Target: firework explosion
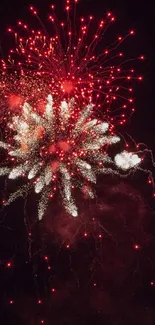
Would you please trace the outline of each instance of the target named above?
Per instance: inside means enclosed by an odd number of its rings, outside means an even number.
[[[93,21],[92,15],[87,19],[81,18],[79,32],[75,28],[76,18],[70,19],[70,1],[67,0],[66,10],[67,14],[67,23],[59,22],[55,14],[53,4],[51,7],[52,13],[49,18],[53,25],[53,31],[50,37],[42,25],[42,30],[29,30],[28,26],[19,20],[18,25],[23,29],[23,37],[9,27],[9,32],[13,32],[16,38],[17,46],[15,50],[11,50],[7,62],[2,59],[2,73],[0,85],[2,103],[13,109],[14,114],[9,110],[9,123],[7,123],[6,141],[1,141],[0,146],[8,151],[8,167],[3,166],[0,170],[1,175],[8,175],[8,179],[15,179],[26,176],[29,182],[17,190],[8,200],[5,204],[10,204],[18,197],[28,193],[33,186],[36,193],[40,195],[38,210],[39,220],[43,217],[49,200],[59,188],[66,211],[75,217],[79,214],[72,195],[74,187],[78,187],[90,198],[95,197],[90,183],[96,183],[96,175],[100,173],[109,174],[119,174],[117,167],[125,171],[138,165],[141,160],[138,155],[124,151],[116,155],[114,160],[110,158],[108,150],[109,146],[120,141],[120,137],[114,135],[115,120],[118,120],[120,124],[124,124],[128,115],[127,108],[131,108],[130,112],[134,111],[132,98],[128,95],[133,90],[125,84],[135,78],[141,81],[142,77],[133,76],[134,70],[122,68],[131,58],[122,62],[123,52],[117,52],[118,45],[129,35],[133,35],[135,31],[131,31],[124,37],[119,36],[116,42],[99,52],[100,44],[106,31],[111,23],[115,20],[111,13],[108,13],[106,18],[97,23],[96,33],[90,37]],[[30,11],[40,20],[35,9],[30,6]],[[124,108],[126,113],[118,113]],[[117,111],[117,115],[112,114]],[[7,119],[3,117],[3,121]]]
[[[51,12],[48,17],[48,23],[51,23],[50,32],[43,25],[34,7],[30,6],[30,12],[35,16],[36,20],[35,25],[39,22],[39,29],[32,29],[26,24],[21,21],[17,21],[18,28],[9,28],[7,31],[14,35],[16,43],[16,48],[10,50],[7,60],[2,59],[2,78],[0,83],[1,97],[10,107],[15,107],[27,101],[34,105],[37,101],[39,110],[43,108],[43,100],[51,93],[59,103],[65,99],[68,101],[73,97],[78,101],[81,108],[93,102],[97,110],[100,110],[102,115],[111,123],[116,124],[124,124],[129,116],[134,112],[131,81],[135,79],[142,80],[141,76],[137,76],[131,64],[133,60],[132,56],[128,57],[121,51],[121,45],[128,36],[134,35],[134,30],[129,31],[126,35],[117,37],[112,44],[107,44],[106,36],[110,25],[114,23],[115,18],[109,11],[103,20],[97,21],[91,16],[84,18],[77,19],[76,12],[76,2],[67,0],[65,9],[67,16],[62,22],[57,18],[53,4],[50,8]],[[143,60],[145,57],[141,56],[137,59]]]
[[[36,193],[42,192],[38,210],[39,219],[41,219],[44,213],[50,197],[52,198],[53,194],[56,190],[56,184],[60,182],[60,190],[65,208],[72,216],[77,216],[77,208],[71,194],[72,190],[76,184],[91,198],[95,197],[89,183],[96,183],[96,173],[102,173],[109,174],[118,172],[106,166],[108,164],[114,164],[107,154],[107,147],[120,141],[120,138],[107,132],[109,127],[108,123],[100,121],[91,117],[94,105],[90,104],[80,112],[76,108],[76,103],[73,98],[68,104],[66,101],[61,102],[59,110],[54,106],[53,97],[49,94],[43,116],[37,114],[28,103],[24,104],[21,115],[14,117],[9,127],[14,130],[15,134],[13,138],[16,145],[7,144],[1,141],[0,146],[8,150],[9,157],[13,157],[13,162],[18,166],[11,169],[5,167],[0,169],[0,174],[4,175],[9,173],[9,179],[15,179],[21,176],[27,175],[28,180],[32,180]],[[140,163],[140,158],[135,154],[129,154],[129,159],[127,153],[122,153],[122,156],[118,154],[115,158],[115,164],[124,169],[128,169]],[[31,183],[19,190],[10,196],[7,205],[31,187]]]

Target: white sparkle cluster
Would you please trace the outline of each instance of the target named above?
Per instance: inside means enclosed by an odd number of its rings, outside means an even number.
[[[13,146],[4,142],[0,141],[0,147],[8,151],[8,155],[15,158],[16,164],[13,168],[5,167],[0,168],[0,176],[7,175],[9,179],[16,179],[23,176],[27,177],[28,183],[11,195],[6,203],[6,205],[14,201],[17,197],[25,195],[33,187],[35,192],[40,195],[38,206],[38,216],[41,220],[48,205],[50,197],[53,197],[56,184],[56,177],[61,181],[57,182],[62,198],[63,204],[67,212],[75,217],[78,215],[78,210],[72,195],[72,189],[75,185],[79,186],[81,190],[85,189],[90,198],[94,197],[90,184],[96,182],[96,173],[108,174],[119,173],[115,168],[116,167],[126,170],[134,167],[140,163],[140,159],[137,154],[129,153],[125,151],[115,156],[114,161],[110,158],[106,152],[108,146],[119,142],[120,138],[114,135],[109,132],[109,124],[106,122],[101,122],[97,119],[92,117],[93,107],[91,103],[81,111],[76,118],[74,125],[69,121],[74,112],[75,100],[72,98],[68,104],[66,101],[61,102],[56,114],[52,95],[48,95],[44,113],[41,115],[32,109],[30,105],[25,102],[21,114],[13,118],[9,126],[14,132],[14,139],[15,145]],[[60,148],[58,153],[56,148]],[[49,151],[50,145],[52,149]],[[45,152],[45,156],[42,152]]]
[[[121,153],[116,155],[114,159],[115,161],[116,166],[122,169],[123,170],[127,170],[132,168],[138,165],[141,161],[141,160],[137,154],[134,154],[130,152],[124,151]]]

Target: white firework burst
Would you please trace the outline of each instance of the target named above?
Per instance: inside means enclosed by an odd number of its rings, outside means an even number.
[[[91,183],[96,183],[96,177],[97,173],[112,174],[118,173],[115,166],[126,170],[135,166],[140,163],[140,158],[131,153],[116,155],[113,162],[107,153],[107,147],[120,141],[120,138],[112,134],[109,130],[109,123],[100,121],[95,117],[93,117],[93,106],[91,103],[81,111],[75,108],[75,100],[73,97],[68,103],[64,100],[59,105],[54,103],[52,95],[48,95],[44,111],[42,114],[38,112],[25,102],[23,106],[21,114],[12,118],[12,120],[9,126],[14,133],[13,137],[14,145],[0,141],[0,147],[8,151],[9,158],[15,158],[13,168],[5,167],[0,168],[0,176],[7,175],[9,179],[16,179],[22,176],[27,177],[28,184],[20,188],[10,196],[6,204],[7,205],[14,201],[17,197],[22,196],[27,193],[33,187],[36,193],[40,195],[38,207],[38,216],[41,220],[48,206],[49,198],[53,196],[58,185],[62,198],[63,204],[67,212],[75,217],[78,215],[78,210],[73,197],[72,193],[74,186],[87,189],[87,193],[92,199],[94,195],[91,187]],[[130,159],[130,162],[125,161]]]

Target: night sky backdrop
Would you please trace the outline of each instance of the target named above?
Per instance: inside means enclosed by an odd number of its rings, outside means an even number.
[[[89,325],[155,325],[155,206],[152,194],[152,188],[147,182],[147,175],[137,172],[130,178],[125,180],[104,176],[100,177],[96,186],[97,198],[92,202],[85,200],[79,195],[77,199],[80,206],[80,216],[75,219],[66,215],[57,201],[48,209],[47,214],[42,222],[37,222],[35,195],[29,200],[26,207],[23,200],[19,200],[1,213],[0,226],[0,325]],[[136,111],[129,124],[125,126],[122,132],[131,134],[136,142],[143,142],[155,153],[155,135],[154,120],[155,98],[154,93],[155,83],[154,79],[155,73],[155,9],[152,1],[126,0],[79,0],[78,15],[93,15],[100,18],[110,9],[117,18],[116,26],[111,27],[111,34],[119,34],[132,29],[136,30],[136,34],[132,40],[126,43],[126,50],[134,55],[144,54],[146,59],[142,65],[134,64],[137,69],[144,77],[144,81],[136,86],[134,94]],[[27,0],[6,0],[0,3],[0,41],[2,55],[10,48],[10,39],[6,31],[8,27],[13,26],[17,20],[22,19],[31,22],[28,6],[32,4],[38,8],[41,17],[45,22],[49,6],[52,2],[38,0],[31,3]],[[152,168],[150,160],[146,160],[143,164],[144,169]],[[3,196],[4,180],[0,182],[1,197]],[[63,1],[55,0],[58,8],[63,7]]]

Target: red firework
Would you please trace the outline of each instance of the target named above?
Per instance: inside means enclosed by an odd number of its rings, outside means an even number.
[[[142,76],[137,76],[130,65],[131,57],[125,57],[125,54],[119,50],[121,43],[129,36],[134,34],[133,30],[129,31],[126,35],[120,36],[111,44],[105,46],[104,37],[110,25],[115,22],[115,17],[109,12],[105,15],[104,19],[96,20],[91,15],[85,18],[79,17],[76,13],[76,0],[72,1],[67,0],[65,4],[66,20],[60,21],[57,17],[55,11],[55,6],[51,5],[48,20],[52,25],[52,29],[45,28],[37,13],[36,9],[31,5],[30,11],[40,23],[40,29],[35,30],[28,27],[28,25],[19,20],[17,24],[20,28],[20,32],[12,28],[7,29],[9,32],[14,34],[16,42],[16,49],[11,49],[7,60],[2,60],[2,76],[0,84],[1,93],[7,98],[11,108],[17,106],[27,99],[31,103],[31,99],[36,105],[37,109],[41,110],[44,105],[43,99],[51,92],[58,104],[63,100],[70,100],[73,96],[79,102],[79,106],[83,107],[92,101],[95,105],[95,109],[99,110],[108,121],[113,124],[117,122],[124,124],[128,116],[134,112],[133,101],[131,95],[133,90],[131,84],[133,79],[142,80]],[[143,55],[138,58],[144,60]]]

